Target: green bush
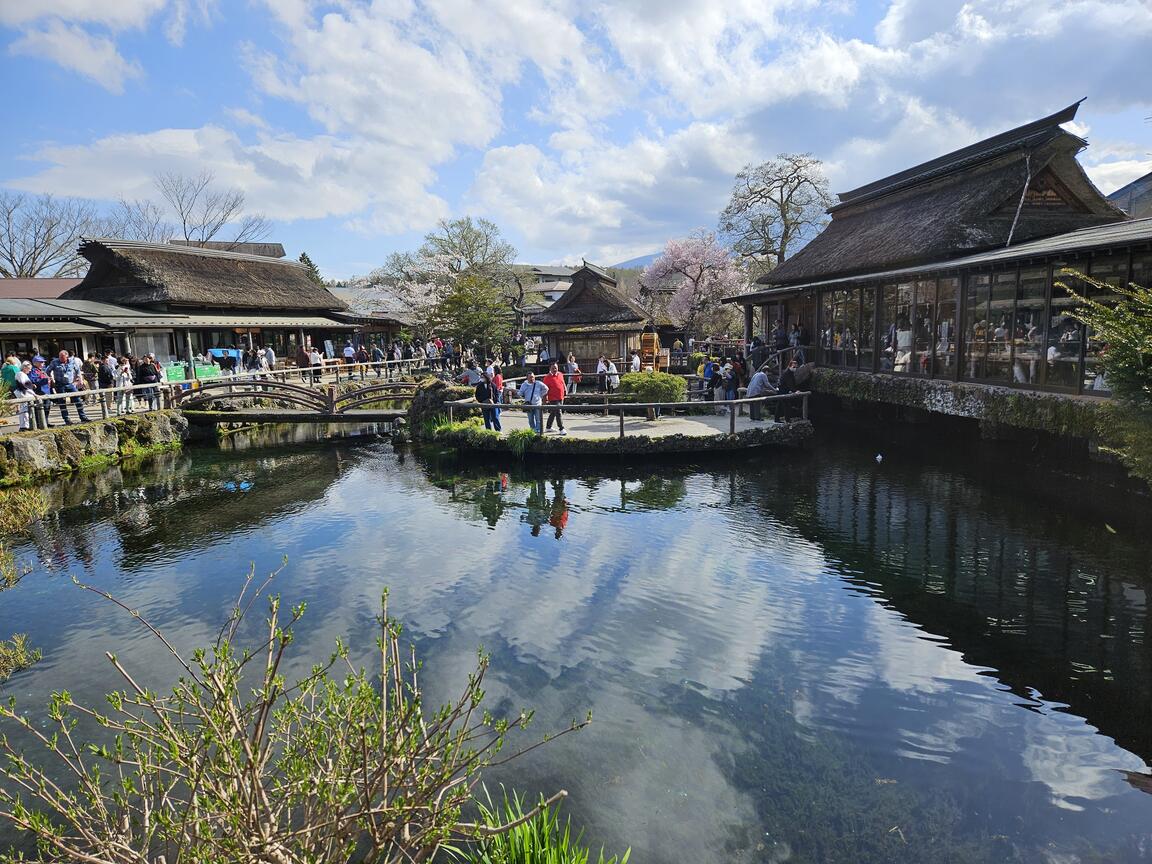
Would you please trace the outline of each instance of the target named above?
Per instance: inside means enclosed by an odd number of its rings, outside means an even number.
[[[695,374],[696,370],[704,363],[708,356],[702,352],[693,352],[689,357],[688,365],[690,373]]]
[[[635,396],[637,402],[680,402],[686,399],[686,380],[682,377],[660,372],[647,372],[629,373],[622,375],[619,390],[621,394]]]
[[[509,831],[482,839],[462,850],[452,849],[456,858],[470,864],[588,864],[591,850],[581,844],[582,832],[573,837],[570,818],[561,825],[556,807],[542,800],[533,815],[526,814],[523,799],[518,795],[509,796],[505,790],[502,804],[494,805],[489,796],[487,805],[478,801],[482,824],[494,826],[518,823]],[[631,854],[629,849],[621,856],[605,857],[602,848],[595,860],[598,864],[627,864]]]

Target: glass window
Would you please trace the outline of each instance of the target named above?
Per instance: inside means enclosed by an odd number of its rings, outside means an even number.
[[[918,375],[929,375],[931,362],[936,296],[936,280],[919,280],[914,285],[915,296],[913,322],[913,360],[909,370]]]
[[[820,364],[825,365],[837,365],[834,351],[835,315],[835,292],[828,291],[821,294],[820,311],[821,315],[819,345],[820,349]]]
[[[1048,387],[1075,390],[1078,384],[1082,328],[1072,313],[1076,305],[1063,286],[1067,284],[1079,292],[1087,290],[1084,282],[1062,273],[1054,281],[1047,325],[1045,357],[1045,382]]]
[[[860,303],[860,289],[850,289],[844,293],[844,328],[842,340],[842,345],[845,366],[853,369],[857,368],[859,347]]]
[[[987,352],[988,324],[989,320],[988,299],[991,277],[987,275],[970,274],[967,278],[967,284],[964,329],[964,377],[972,380],[984,378]]]
[[[988,379],[1005,382],[1011,379],[1012,331],[1014,316],[1014,308],[1017,285],[1017,275],[1015,271],[994,274],[992,280],[989,316],[988,350],[985,374]]]
[[[956,359],[956,342],[955,333],[959,279],[954,277],[940,279],[938,283],[938,302],[936,318],[933,370],[933,377],[953,378]]]
[[[1013,347],[1013,382],[1020,385],[1038,386],[1042,381],[1043,368],[1042,357],[1045,343],[1046,301],[1048,274],[1047,268],[1029,268],[1021,271],[1017,293],[1012,337]]]
[[[882,313],[883,330],[882,345],[881,370],[907,374],[911,362],[912,350],[912,305],[913,293],[912,282],[883,286]]]
[[[857,339],[859,347],[859,366],[862,370],[871,371],[874,367],[874,354],[875,308],[876,288],[871,286],[863,289],[862,294],[862,314]]]
[[[1126,285],[1128,281],[1128,255],[1120,255],[1093,259],[1090,266],[1090,273],[1095,280],[1105,284],[1108,288],[1098,288],[1092,285],[1088,286],[1088,296],[1098,301],[1106,303],[1116,303],[1120,296],[1112,289]],[[1085,344],[1083,374],[1083,392],[1088,393],[1106,394],[1109,390],[1104,373],[1101,358],[1107,347],[1097,336],[1094,330],[1090,327],[1084,328]]]

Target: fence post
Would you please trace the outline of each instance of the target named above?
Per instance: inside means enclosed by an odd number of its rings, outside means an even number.
[[[619,409],[619,436],[622,441],[625,437],[625,430],[624,409],[622,405]]]
[[[38,399],[33,407],[34,407],[33,424],[35,429],[46,429],[48,427],[43,404]]]
[[[807,420],[808,418],[808,393],[806,392],[802,398],[802,419]]]
[[[336,412],[337,389],[336,385],[329,385],[327,392],[326,406],[329,414],[335,414]]]
[[[730,435],[735,435],[736,429],[736,413],[738,409],[738,405],[734,403],[730,402],[729,405],[730,431]]]

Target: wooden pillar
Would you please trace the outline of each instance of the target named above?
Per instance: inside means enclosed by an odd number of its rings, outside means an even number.
[[[184,338],[186,357],[186,378],[193,381],[196,377],[195,362],[190,329],[184,329]]]
[[[133,352],[131,339],[132,331],[126,331],[124,337],[124,346],[126,354],[132,354]]]
[[[743,305],[744,319],[744,337],[746,349],[753,337],[754,319],[754,307],[750,304]]]

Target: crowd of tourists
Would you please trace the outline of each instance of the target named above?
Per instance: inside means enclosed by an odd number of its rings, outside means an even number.
[[[23,360],[11,353],[6,357],[0,374],[17,408],[19,429],[32,429],[34,412],[42,411],[45,424],[51,426],[54,411],[58,411],[63,425],[71,425],[73,421],[70,408],[75,410],[79,422],[90,421],[86,408],[101,404],[108,413],[128,414],[141,408],[152,410],[160,406],[159,386],[164,379],[162,369],[153,354],[119,356],[109,350],[102,356],[90,352],[85,360],[62,349],[51,361],[38,353]],[[53,399],[45,397],[74,394],[67,398]],[[138,389],[111,391],[141,385]]]

